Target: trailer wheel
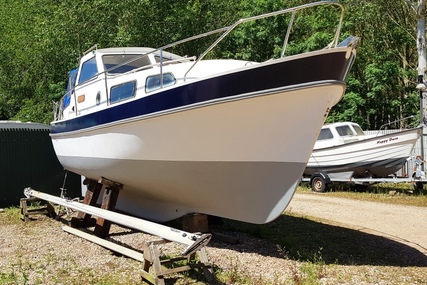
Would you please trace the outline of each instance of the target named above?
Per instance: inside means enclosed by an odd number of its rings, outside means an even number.
[[[415,193],[421,192],[423,189],[423,183],[421,182],[416,182],[413,184]]]
[[[314,192],[325,192],[326,188],[326,184],[327,184],[324,178],[320,176],[314,176],[311,181],[311,187]]]

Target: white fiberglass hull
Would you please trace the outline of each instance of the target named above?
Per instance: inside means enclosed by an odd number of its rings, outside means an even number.
[[[303,172],[307,175],[311,175],[317,172],[338,173],[349,172],[353,172],[353,177],[385,177],[396,172],[403,166],[413,149],[422,132],[422,127],[412,129],[366,139],[359,141],[321,149],[314,150],[308,162],[306,170]]]
[[[267,93],[249,94],[197,105],[144,117],[134,118],[74,132],[52,134],[52,141],[59,160],[66,169],[94,179],[102,177],[124,184],[124,188],[119,197],[117,209],[155,221],[168,221],[190,213],[199,212],[254,223],[266,223],[280,215],[291,199],[308,160],[319,131],[331,107],[339,101],[344,93],[345,85],[339,81],[331,81],[320,84],[307,85],[284,89],[271,90]]]

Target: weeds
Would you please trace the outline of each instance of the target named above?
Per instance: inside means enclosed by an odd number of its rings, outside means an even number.
[[[219,279],[227,284],[248,284],[248,278],[241,273],[242,266],[240,262],[237,258],[229,257],[229,265],[226,271],[222,271],[216,272]]]
[[[16,276],[13,271],[9,273],[4,273],[0,272],[0,284],[18,284]]]
[[[320,280],[324,277],[325,277],[325,263],[322,258],[321,251],[321,247],[318,252],[314,254],[312,261],[303,262],[300,267],[301,275],[304,276],[304,282],[300,284],[319,284]]]
[[[425,189],[418,194],[413,194],[413,185],[410,183],[402,183],[398,184],[392,183],[377,183],[379,184],[374,184],[364,187],[364,191],[355,191],[348,186],[348,187],[341,185],[331,188],[334,189],[324,194],[333,197],[347,198],[364,201],[371,201],[392,204],[405,205],[420,206],[427,207],[427,192]],[[297,189],[298,193],[315,194],[307,184],[302,184]]]
[[[0,225],[4,225],[15,224],[19,222],[21,218],[20,209],[16,207],[12,207],[8,208],[5,208],[3,213],[0,213],[1,217],[2,217],[0,220]]]
[[[315,285],[320,284],[320,280],[325,277],[325,263],[322,256],[322,248],[319,248],[308,261],[303,261],[299,260],[299,262],[296,260],[291,258],[288,250],[284,247],[277,245],[277,249],[279,253],[283,258],[291,260],[289,267],[291,274],[293,285]],[[306,256],[299,255],[302,260],[306,260]]]

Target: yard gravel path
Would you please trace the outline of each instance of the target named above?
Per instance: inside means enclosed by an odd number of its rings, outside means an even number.
[[[301,215],[314,217],[337,224],[341,226],[389,238],[413,247],[427,255],[427,207],[422,207],[402,205],[396,205],[384,203],[364,201],[343,198],[331,197],[321,193],[296,193],[285,211]]]
[[[333,226],[347,228],[352,231],[344,231],[347,235],[347,242],[356,241],[360,238],[367,245],[359,249],[366,251],[377,250],[385,255],[384,261],[372,260],[361,255],[361,260],[347,252],[323,252],[324,257],[335,257],[341,261],[313,264],[290,258],[273,243],[238,232],[227,232],[233,237],[237,238],[239,242],[234,245],[214,238],[207,247],[208,259],[220,270],[227,273],[228,279],[223,284],[247,284],[247,278],[253,280],[251,284],[301,284],[296,278],[313,271],[318,274],[317,279],[319,285],[369,285],[374,284],[379,285],[426,284],[427,249],[427,207],[402,206],[330,197],[326,194],[306,194],[296,193],[286,211],[295,215],[309,218],[315,217],[316,221],[333,227],[323,227],[331,231],[343,231]],[[3,212],[0,216],[0,273],[0,284],[44,284],[48,285],[85,284],[140,284],[142,263],[116,254],[91,242],[67,233],[61,229],[62,222],[43,216],[37,216],[31,221],[26,223],[9,218],[7,213]],[[108,239],[117,243],[130,245],[139,250],[143,243],[156,238],[145,234],[113,225]],[[206,284],[181,276],[169,276],[166,284]],[[166,243],[159,248],[163,254],[173,255],[182,251],[183,247],[174,243]],[[282,232],[292,241],[292,229]],[[360,235],[357,231],[370,233]],[[338,235],[329,238],[344,237]]]

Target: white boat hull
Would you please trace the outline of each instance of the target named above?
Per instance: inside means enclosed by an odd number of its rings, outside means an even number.
[[[52,141],[59,160],[66,169],[94,179],[102,177],[124,184],[124,188],[119,197],[117,209],[155,221],[168,221],[190,213],[202,213],[255,223],[266,223],[280,215],[290,201],[304,169],[319,131],[331,107],[341,99],[345,89],[344,83],[339,81],[327,82],[259,93],[241,95],[205,104],[200,104],[144,117],[138,117],[75,132],[52,134]],[[294,120],[304,121],[295,125]],[[304,130],[297,126],[305,125]]]
[[[385,177],[398,171],[406,162],[422,132],[422,127],[412,129],[370,138],[359,141],[321,149],[314,150],[308,162],[306,170],[303,172],[307,175],[312,175],[316,172],[338,173],[349,172],[353,172],[352,176],[356,178],[371,177]]]
[[[239,20],[232,25],[173,43],[158,49],[130,47],[89,50],[80,60],[79,68],[70,72],[67,92],[62,100],[51,129],[51,138],[58,158],[65,169],[96,180],[102,177],[124,185],[117,202],[117,209],[152,221],[164,222],[192,213],[201,213],[254,223],[267,223],[280,215],[291,199],[306,165],[319,132],[331,108],[342,98],[345,88],[345,79],[354,60],[358,38],[350,37],[338,43],[343,15],[343,6],[335,2],[321,1]],[[280,56],[276,44],[257,62],[244,60],[238,55],[230,60],[231,54],[220,50],[219,43],[239,25],[286,14],[294,16],[296,11],[324,5],[341,10],[340,18],[331,42],[326,48],[287,56],[286,49],[293,22],[283,18],[288,25]],[[199,39],[211,40],[210,36],[216,34],[218,38],[198,57],[182,57],[165,50]],[[211,52],[218,45],[218,54]]]

